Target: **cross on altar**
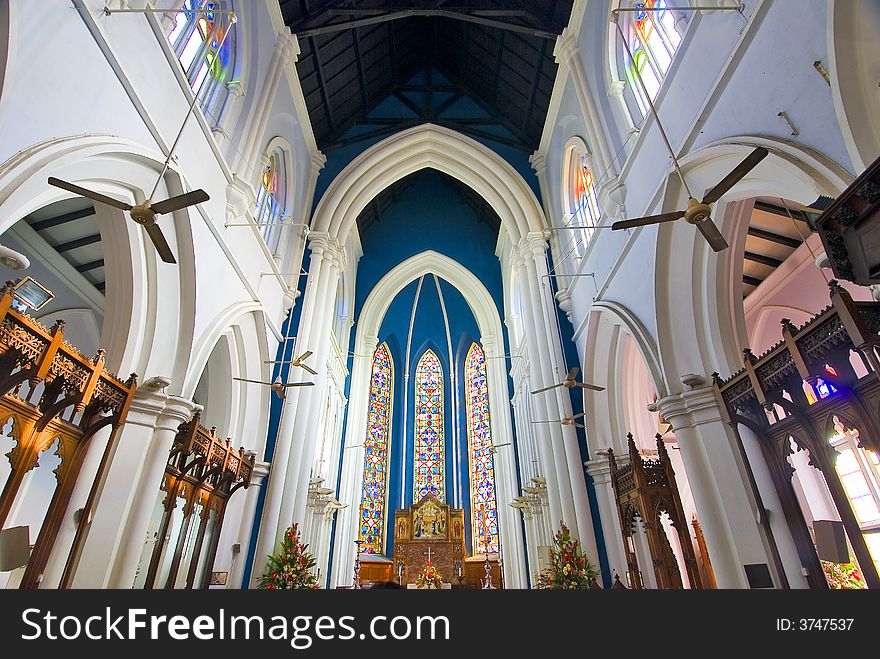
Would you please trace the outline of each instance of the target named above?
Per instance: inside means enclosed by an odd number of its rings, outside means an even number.
[[[428,557],[428,561],[430,564],[431,560],[431,548],[429,545],[427,552]]]

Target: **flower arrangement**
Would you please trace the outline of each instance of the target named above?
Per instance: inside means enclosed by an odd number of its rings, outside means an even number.
[[[280,590],[293,589],[318,589],[319,585],[313,572],[315,561],[314,557],[306,551],[308,545],[301,543],[297,524],[293,524],[285,533],[279,553],[268,557],[268,562],[265,572],[259,581],[258,587],[262,589]]]
[[[442,578],[439,572],[429,560],[424,569],[417,574],[416,583],[419,588],[440,589],[442,585]]]
[[[844,564],[821,561],[826,578],[831,589],[866,589],[867,585],[859,568],[853,563],[846,563]]]
[[[587,589],[598,575],[598,571],[583,554],[578,540],[571,538],[570,529],[562,522],[561,527],[554,537],[555,548],[551,548],[551,565],[537,576],[536,588],[543,589]]]

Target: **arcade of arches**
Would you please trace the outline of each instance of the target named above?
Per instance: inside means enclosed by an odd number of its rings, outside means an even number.
[[[467,0],[444,12],[419,12],[432,3],[369,2],[370,16],[300,0],[171,0],[158,12],[141,0],[0,0],[0,126],[0,225],[0,426],[0,588],[253,588],[293,524],[315,558],[314,577],[321,588],[413,587],[430,561],[445,588],[536,588],[549,567],[556,534],[564,523],[594,568],[592,588],[880,588],[880,312],[872,288],[880,279],[868,263],[880,178],[877,80],[869,64],[880,56],[880,6],[870,0],[681,0],[543,0],[531,3]],[[691,211],[704,198],[709,220]]]

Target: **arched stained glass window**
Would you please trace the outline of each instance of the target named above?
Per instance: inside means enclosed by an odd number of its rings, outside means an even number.
[[[256,198],[255,219],[268,246],[274,253],[278,248],[278,243],[281,232],[281,223],[285,201],[285,186],[286,176],[284,155],[282,149],[275,149],[269,156],[261,177],[259,190]]]
[[[235,40],[234,24],[228,11],[231,7],[216,0],[185,0],[182,9],[177,13],[174,26],[168,38],[193,92],[198,95],[204,109],[210,104],[220,83],[230,82],[231,77]]]
[[[418,362],[415,377],[414,500],[419,501],[429,492],[442,502],[444,499],[444,475],[445,470],[443,374],[439,359],[433,351],[427,350]]]
[[[564,172],[567,182],[567,187],[565,203],[567,214],[566,226],[573,227],[572,236],[574,254],[579,258],[584,254],[585,249],[601,219],[594,176],[589,155],[585,143],[576,137],[571,140],[565,154]]]
[[[498,552],[497,506],[495,488],[494,458],[491,431],[485,356],[483,350],[477,343],[473,343],[467,355],[465,363],[465,385],[469,452],[471,471],[470,475],[471,489],[473,553]]]
[[[663,11],[648,11],[628,12],[628,29],[624,30],[627,35],[634,62],[627,61],[626,66],[628,82],[635,91],[635,96],[643,113],[648,109],[641,87],[636,78],[633,66],[637,67],[651,100],[656,97],[664,77],[681,42],[681,37],[676,26],[676,19],[671,10],[667,10],[668,4],[667,0],[640,0],[631,4],[634,8],[655,9]]]
[[[392,410],[393,382],[393,362],[387,344],[383,343],[376,350],[373,361],[370,386],[367,430],[363,444],[364,450],[364,468],[360,523],[360,538],[364,543],[361,547],[362,553],[379,554],[384,553],[385,527],[385,509],[387,500],[390,425]]]

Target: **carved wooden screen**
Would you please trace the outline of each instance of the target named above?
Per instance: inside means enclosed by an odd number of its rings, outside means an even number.
[[[683,555],[689,580],[692,588],[701,588],[702,584],[693,547],[669,457],[661,436],[657,434],[658,460],[644,459],[639,452],[632,435],[628,433],[629,463],[618,466],[612,449],[608,449],[612,480],[616,495],[632,588],[642,588],[643,584],[635,552],[630,543],[639,520],[644,527],[658,588],[682,588],[681,574],[673,551],[662,525],[661,517],[664,512],[668,515],[677,534]]]
[[[60,460],[54,472],[54,483],[45,510],[38,530],[31,529],[32,552],[20,584],[21,589],[38,587],[64,517],[87,449],[94,434],[109,425],[112,429],[81,518],[88,519],[95,500],[95,483],[100,482],[113,448],[117,431],[125,419],[136,385],[136,375],[123,382],[104,370],[104,350],[90,360],[63,339],[64,322],[59,320],[49,329],[13,307],[13,283],[8,281],[0,293],[0,415],[12,447],[6,455],[9,467],[0,498],[0,529],[23,525],[17,516],[29,494],[27,486],[42,460]],[[59,587],[68,587],[85,536],[87,524],[79,524],[69,551]]]
[[[732,427],[740,444],[739,426],[745,426],[756,435],[776,489],[809,584],[812,588],[825,589],[828,585],[792,481],[794,469],[788,459],[795,449],[808,451],[810,464],[821,471],[868,587],[880,589],[880,578],[845,486],[835,466],[838,453],[829,441],[836,418],[849,420],[849,427],[860,429],[859,440],[861,447],[880,455],[880,307],[876,302],[854,302],[850,294],[832,280],[829,284],[832,305],[799,328],[786,319],[782,321],[782,340],[759,358],[748,349],[744,350],[744,368],[724,381],[714,373],[714,386],[724,418]],[[779,578],[785,580],[785,573],[772,533],[764,521],[764,531],[770,541]],[[854,353],[863,363],[867,373],[860,378],[851,363]]]
[[[210,577],[210,569],[213,564],[227,503],[236,490],[249,487],[255,459],[254,454],[232,448],[229,439],[224,441],[215,436],[215,427],[209,431],[199,424],[200,416],[197,412],[191,421],[181,424],[172,446],[161,487],[163,514],[151,555],[149,566],[144,584],[144,588],[207,588]]]

